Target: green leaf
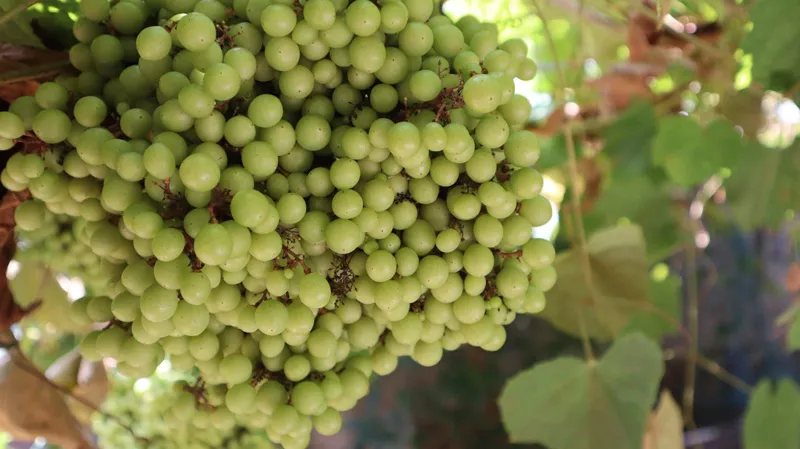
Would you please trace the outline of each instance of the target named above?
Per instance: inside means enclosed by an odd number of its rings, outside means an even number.
[[[674,207],[668,184],[659,169],[651,169],[648,175],[614,180],[603,192],[590,213],[585,216],[585,228],[590,231],[612,226],[624,219],[641,227],[646,241],[648,258],[652,261],[658,261],[673,251],[680,244],[682,232],[676,215],[671,212]]]
[[[657,117],[650,102],[636,101],[624,111],[616,121],[603,129],[602,136],[605,142],[603,151],[614,163],[614,176],[619,179],[642,174],[651,166],[651,148],[657,132]]]
[[[797,43],[800,39],[800,29],[797,25],[800,21],[800,3],[795,0],[761,0],[753,4],[749,9],[750,18],[753,24],[753,30],[746,35],[742,43],[744,51],[752,54],[753,63],[752,68],[753,81],[762,84],[766,89],[784,92],[792,88],[800,79],[800,55],[797,51]]]
[[[795,351],[800,349],[800,313],[795,313],[794,318],[789,328],[787,342],[787,346],[790,351]]]
[[[727,203],[730,204],[737,222],[747,231],[759,227],[774,227],[780,225],[787,217],[800,206],[800,185],[797,181],[800,177],[800,143],[796,141],[790,147],[783,149],[766,147],[756,142],[752,142],[745,151],[739,166],[735,167],[731,176],[725,183]]]
[[[681,186],[689,187],[704,181],[725,167],[730,167],[736,164],[742,152],[742,139],[731,123],[725,120],[716,120],[703,129],[695,119],[685,116],[671,116],[661,120],[653,149],[653,159],[655,163],[665,168],[671,179]]]
[[[25,0],[0,0],[0,43],[9,43],[40,48],[44,48],[43,44],[33,31],[30,25],[29,21],[24,13],[27,8],[32,2]]]
[[[623,333],[639,332],[658,341],[666,335],[674,333],[680,329],[675,324],[680,323],[681,299],[680,291],[681,283],[681,277],[671,275],[662,280],[649,279],[648,294],[651,306],[633,314]]]
[[[777,389],[770,380],[761,380],[751,395],[750,401],[745,415],[743,427],[743,437],[744,449],[797,449],[800,445],[800,391],[795,383],[789,379],[784,379],[777,382]]]
[[[541,171],[545,171],[549,169],[566,165],[568,158],[566,139],[562,132],[550,138],[541,139],[540,148],[540,157],[536,164],[536,168]],[[581,142],[575,140],[575,145],[576,157],[580,157],[583,153],[583,146]]]
[[[499,399],[499,404],[503,422],[512,443],[541,443],[551,449],[641,449],[646,421],[656,396],[663,369],[662,353],[658,345],[641,335],[631,334],[617,340],[599,361],[590,363],[571,357],[564,357],[537,365],[518,374],[508,381]]]
[[[611,340],[624,329],[633,315],[648,308],[648,265],[645,253],[645,242],[640,227],[633,225],[624,225],[598,231],[591,235],[588,241],[590,272],[594,294],[590,291],[585,281],[581,254],[575,248],[559,253],[554,263],[560,281],[547,293],[548,303],[541,316],[562,330],[575,335],[581,335],[580,315],[584,318],[587,333],[595,339]]]

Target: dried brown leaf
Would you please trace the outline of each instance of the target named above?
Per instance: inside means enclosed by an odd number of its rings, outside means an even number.
[[[68,397],[66,402],[78,420],[84,423],[88,423],[93,412],[98,409],[105,399],[109,392],[111,387],[105,367],[102,361],[93,362],[83,359],[80,363],[80,367],[77,377],[77,386],[72,390],[72,394],[82,400],[82,402]]]
[[[668,391],[662,391],[658,407],[651,414],[648,420],[645,434],[642,445],[643,449],[684,449],[683,430],[683,426],[680,408]]]
[[[653,95],[648,85],[648,80],[653,74],[646,71],[636,73],[618,70],[607,74],[594,80],[587,82],[586,85],[597,90],[600,96],[600,105],[601,114],[613,114],[628,107],[632,100],[640,98],[653,100]]]
[[[654,43],[658,35],[658,27],[656,21],[641,13],[636,13],[629,19],[627,31],[627,45],[629,49],[629,61],[634,62],[643,62],[647,61]]]
[[[82,362],[82,358],[78,349],[76,348],[60,357],[49,366],[45,372],[45,376],[57,385],[69,390],[73,390],[78,384],[78,377]]]
[[[784,281],[785,287],[788,292],[792,293],[796,293],[800,292],[800,263],[793,263],[789,268],[786,274]]]
[[[16,440],[31,441],[38,437],[46,438],[49,442],[67,449],[89,449],[93,447],[84,436],[80,425],[68,408],[61,392],[55,386],[50,384],[41,372],[15,347],[0,357],[0,429],[10,433]]]
[[[10,103],[20,96],[33,95],[40,81],[50,78],[66,67],[56,69],[54,64],[68,61],[68,55],[64,52],[50,50],[7,43],[0,43],[0,99]]]
[[[30,195],[26,192],[21,193],[7,192],[0,201],[0,272],[5,273],[9,263],[13,258],[16,247],[13,230],[14,226],[14,208]],[[35,310],[41,305],[41,301],[37,301],[23,308],[16,303],[9,288],[7,278],[3,275],[0,279],[0,332],[6,331],[14,324]]]

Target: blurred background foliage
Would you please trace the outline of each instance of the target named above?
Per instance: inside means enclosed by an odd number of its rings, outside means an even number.
[[[498,24],[501,39],[523,38],[540,70],[531,82],[517,82],[517,90],[532,102],[531,128],[541,136],[542,155],[537,167],[546,172],[545,193],[559,212],[549,224],[535,231],[541,237],[553,238],[562,252],[573,248],[575,213],[565,200],[573,192],[579,195],[583,227],[590,236],[609,226],[634,223],[640,227],[646,243],[649,278],[645,280],[652,304],[672,321],[637,315],[629,325],[662,338],[668,361],[662,385],[680,399],[686,385],[688,341],[674,324],[698,316],[696,340],[705,360],[696,380],[692,414],[697,427],[717,433],[688,432],[687,446],[740,448],[738,425],[749,398],[738,382],[753,385],[762,378],[799,377],[798,356],[789,351],[800,346],[798,309],[800,237],[793,212],[800,203],[800,162],[795,137],[800,120],[796,103],[800,70],[796,47],[800,9],[794,0],[763,0],[756,7],[745,0],[448,0],[442,9],[455,20],[469,14]],[[494,354],[468,347],[449,354],[435,368],[423,368],[406,359],[392,376],[376,381],[369,397],[348,415],[344,430],[337,436],[314,440],[315,448],[456,449],[511,447],[497,407],[497,397],[509,377],[539,361],[580,352],[580,344],[566,324],[547,311],[543,317],[519,317],[510,328],[506,346]],[[85,330],[70,323],[65,312],[70,300],[83,295],[81,283],[34,261],[12,262],[8,277],[17,302],[24,306],[45,297],[44,305],[14,328],[25,354],[43,371],[74,348]],[[32,84],[1,82],[3,69],[36,75],[37,65],[16,56],[34,48],[63,52],[72,44],[71,28],[78,9],[74,0],[0,1],[0,99],[22,95]],[[580,179],[569,184],[568,140],[562,132],[565,121],[574,133]],[[565,293],[557,289],[548,300],[557,302]],[[0,433],[0,447],[10,439]]]

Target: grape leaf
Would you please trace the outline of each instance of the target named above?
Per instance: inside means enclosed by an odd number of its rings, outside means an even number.
[[[653,161],[664,168],[672,180],[678,184],[687,187],[700,183],[718,172],[724,167],[730,167],[736,164],[742,152],[742,139],[731,123],[725,120],[716,120],[703,129],[695,119],[685,116],[671,116],[661,120],[653,148]]]
[[[671,213],[673,202],[666,182],[661,182],[663,175],[659,169],[650,169],[648,175],[614,180],[602,193],[590,213],[585,215],[585,225],[588,231],[595,230],[616,225],[623,218],[640,226],[647,242],[647,252],[650,260],[659,260],[669,253],[680,243],[681,229],[675,214]]]
[[[789,327],[787,338],[787,347],[789,351],[793,351],[800,350],[800,313],[796,313],[792,322]]]
[[[661,281],[650,279],[648,287],[648,296],[652,307],[643,309],[633,314],[623,332],[639,332],[658,341],[664,336],[678,331],[676,324],[680,322],[681,297],[680,293],[681,277],[671,275]]]
[[[797,181],[800,177],[800,143],[796,142],[785,149],[769,148],[755,142],[749,144],[738,166],[734,168],[731,176],[725,183],[727,202],[731,205],[736,221],[746,230],[764,226],[774,227],[782,223],[787,218],[787,213],[796,210],[800,204],[800,185]]]
[[[602,136],[605,142],[603,151],[612,161],[614,165],[614,175],[617,179],[642,174],[651,164],[651,147],[657,132],[657,120],[655,112],[651,103],[643,101],[634,101],[619,117],[615,122],[603,129]]]
[[[741,45],[744,51],[752,54],[752,78],[754,82],[762,84],[765,89],[784,92],[792,88],[800,79],[800,54],[796,51],[797,43],[800,38],[800,29],[797,25],[800,20],[800,3],[795,0],[762,0],[754,3],[749,9],[750,20],[754,23],[752,31],[746,35]]]
[[[650,415],[643,444],[641,449],[684,449],[683,430],[683,422],[680,409],[670,393],[667,391],[662,391],[657,409]]]
[[[641,449],[646,421],[657,392],[664,369],[661,351],[657,344],[641,335],[631,334],[618,339],[599,361],[589,362],[570,357],[564,357],[539,364],[516,375],[507,382],[499,399],[499,405],[503,422],[512,443],[541,443],[551,449]]]
[[[579,309],[585,323],[586,330],[591,337],[604,340],[611,340],[624,329],[634,314],[648,308],[648,265],[645,253],[645,241],[640,228],[634,225],[624,225],[601,230],[591,235],[588,241],[590,272],[594,294],[590,292],[584,277],[581,255],[575,248],[560,253],[554,263],[560,281],[547,293],[548,303],[541,316],[560,329],[574,335],[580,335],[581,327]]]
[[[540,140],[540,155],[539,159],[536,163],[536,168],[541,171],[545,171],[554,168],[566,165],[568,158],[566,139],[563,133],[559,133],[554,136],[549,138],[544,138]],[[579,141],[574,141],[575,145],[576,157],[580,157],[583,153],[583,144]]]
[[[744,449],[797,449],[800,445],[800,391],[795,383],[789,379],[782,379],[777,383],[777,387],[769,380],[761,380],[752,393],[747,410],[745,414],[743,428],[743,437]]]
[[[32,4],[26,0],[0,0],[0,21],[5,22],[0,24],[0,42],[23,45],[40,48],[44,48],[43,44],[33,31],[25,14],[23,8],[22,12],[18,9],[26,4]]]

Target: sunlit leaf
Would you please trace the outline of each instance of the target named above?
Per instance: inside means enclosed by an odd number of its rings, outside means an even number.
[[[648,259],[656,262],[673,251],[681,241],[682,231],[675,212],[676,207],[672,198],[669,185],[660,169],[652,168],[640,176],[612,180],[602,193],[590,212],[584,216],[587,230],[592,231],[615,225],[622,220],[627,220],[639,226],[643,232],[647,246]]]
[[[800,2],[793,0],[764,0],[753,2],[753,6],[749,8],[750,18],[753,24],[753,30],[747,34],[742,43],[742,48],[747,52],[752,54],[752,73],[753,81],[762,84],[765,89],[774,90],[783,92],[789,90],[800,81],[800,54],[796,51],[797,43],[800,38],[800,29],[797,25],[800,20]]]
[[[704,128],[693,118],[685,116],[666,117],[661,120],[653,149],[653,161],[664,168],[672,180],[682,186],[689,187],[704,181],[724,168],[730,168],[738,163],[744,144],[740,136],[729,121],[721,120],[714,121]]]
[[[655,398],[663,370],[662,354],[659,346],[642,335],[632,334],[618,339],[599,361],[589,363],[572,357],[564,357],[536,365],[509,380],[500,396],[499,403],[503,422],[513,443],[540,443],[551,449],[641,449],[647,418]]]
[[[751,394],[750,401],[745,415],[743,427],[743,437],[744,449],[797,449],[800,445],[800,391],[792,379],[782,379],[775,385],[769,380],[762,380]]]
[[[680,288],[682,278],[672,275],[662,280],[649,279],[648,296],[650,305],[633,314],[624,332],[640,332],[656,340],[660,339],[665,335],[676,333],[679,329],[677,325],[680,321],[680,315],[682,299]]]
[[[41,48],[44,48],[44,46],[31,27],[28,19],[24,13],[24,7],[20,12],[20,5],[31,4],[26,0],[0,0],[0,22],[4,22],[0,26],[0,43],[4,42]]]
[[[782,223],[789,214],[800,207],[800,185],[797,181],[800,177],[800,144],[796,143],[785,149],[769,148],[757,143],[751,143],[746,150],[738,167],[734,168],[731,176],[725,183],[728,204],[730,204],[739,225],[748,230],[760,227],[773,227]]]
[[[625,328],[633,315],[652,306],[648,300],[648,265],[645,252],[645,242],[640,227],[632,225],[625,225],[601,230],[589,236],[588,247],[592,292],[587,285],[583,271],[582,255],[574,249],[560,253],[555,262],[559,280],[548,294],[548,305],[540,315],[560,329],[575,335],[581,335],[581,315],[589,335],[598,339],[610,340]]]
[[[608,155],[614,164],[614,170],[613,175],[618,178],[623,178],[643,174],[651,165],[651,151],[654,138],[657,132],[657,119],[655,111],[650,103],[642,101],[636,101],[620,115],[616,121],[603,129],[602,134],[604,141],[604,154]]]

